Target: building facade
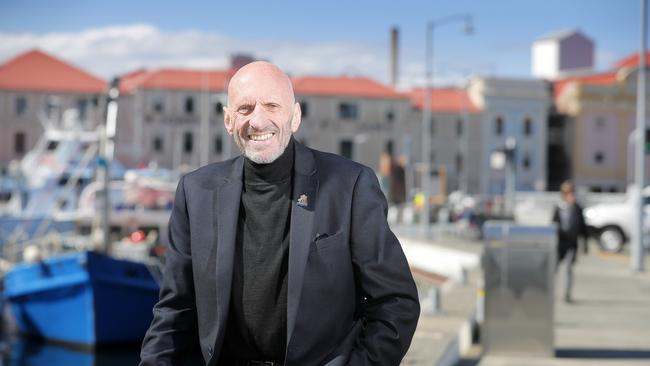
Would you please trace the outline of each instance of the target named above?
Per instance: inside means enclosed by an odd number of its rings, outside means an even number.
[[[527,79],[475,78],[468,87],[470,98],[480,111],[480,134],[482,141],[480,153],[477,157],[480,161],[480,191],[484,194],[503,194],[505,187],[505,171],[491,168],[490,159],[492,153],[503,149],[507,139],[512,138],[516,143],[515,157],[516,191],[542,191],[546,189],[547,175],[547,166],[548,112],[551,105],[550,93],[546,83],[540,80]]]
[[[466,89],[434,89],[431,98],[432,117],[431,124],[431,159],[434,170],[441,170],[446,173],[447,191],[460,190],[471,194],[492,195],[504,194],[505,184],[505,171],[491,168],[490,158],[493,153],[504,149],[507,138],[513,138],[517,144],[515,157],[516,161],[516,189],[524,191],[544,190],[546,186],[547,168],[547,122],[550,97],[546,83],[536,80],[526,80],[487,78],[473,78]],[[422,90],[411,93],[413,106],[412,124],[421,124],[422,114]],[[422,135],[422,127],[413,128],[418,136]]]
[[[101,122],[101,113],[107,82],[41,51],[33,50],[17,56],[0,65],[0,129],[0,168],[6,168],[10,161],[22,159],[27,152],[35,146],[43,131],[43,124],[50,120],[56,122],[60,119],[62,111],[69,108],[76,108],[79,112],[79,116],[86,128],[92,128]]]
[[[566,125],[566,133],[570,141],[570,152],[572,169],[571,176],[578,185],[586,187],[593,192],[620,192],[626,190],[628,183],[633,182],[634,141],[632,133],[636,125],[636,107],[638,56],[634,55],[618,62],[612,70],[608,72],[563,79],[554,84],[555,101],[558,112],[564,116]],[[646,181],[650,176],[648,162],[646,158]]]
[[[213,71],[162,69],[153,71],[139,71],[124,76],[122,84],[123,95],[120,101],[117,153],[118,158],[129,165],[145,164],[151,160],[162,167],[173,168],[184,165],[190,168],[210,162],[223,160],[238,154],[238,150],[231,137],[226,133],[223,123],[223,108],[227,103],[226,87],[233,70]],[[293,80],[296,100],[300,103],[303,113],[302,125],[295,137],[310,147],[336,153],[377,169],[380,155],[389,146],[397,152],[407,149],[410,134],[404,125],[409,109],[408,97],[368,78],[334,77],[302,77]]]

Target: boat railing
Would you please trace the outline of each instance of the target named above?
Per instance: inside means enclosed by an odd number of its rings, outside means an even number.
[[[45,234],[53,219],[54,213],[60,208],[58,204],[60,198],[68,195],[76,186],[84,171],[90,164],[96,155],[98,148],[97,144],[89,144],[79,164],[75,166],[73,171],[62,190],[56,191],[52,193],[58,195],[51,202],[49,207],[47,208],[45,216],[31,237],[37,239]],[[26,221],[16,227],[8,239],[8,243],[13,244],[17,247],[24,247],[24,242],[31,240],[30,238],[26,238],[28,221]],[[31,213],[27,212],[25,216],[30,216]]]
[[[44,259],[54,254],[69,250],[72,251],[92,249],[88,240],[81,236],[76,235],[74,231],[67,231],[63,232],[51,231],[43,235],[19,242],[8,242],[3,248],[3,253],[2,258],[11,263],[16,263],[22,261],[27,261],[32,262]]]

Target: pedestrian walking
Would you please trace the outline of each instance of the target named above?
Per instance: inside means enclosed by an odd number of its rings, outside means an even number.
[[[572,182],[567,180],[563,182],[560,188],[562,198],[562,202],[555,208],[552,221],[557,225],[558,233],[557,255],[556,272],[560,271],[560,267],[563,267],[561,271],[564,275],[564,290],[563,297],[564,301],[568,303],[572,302],[572,289],[574,280],[573,267],[576,261],[578,249],[578,240],[581,235],[583,238],[583,253],[588,253],[587,230],[582,211],[582,207],[576,202],[575,188]]]

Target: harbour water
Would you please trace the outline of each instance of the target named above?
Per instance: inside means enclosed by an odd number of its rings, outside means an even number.
[[[6,336],[0,344],[1,360],[0,365],[15,366],[112,366],[123,366],[138,365],[140,359],[139,355],[140,347],[136,344],[92,351],[44,342],[43,341],[21,336]],[[196,352],[190,356],[184,365],[205,365],[199,353]]]

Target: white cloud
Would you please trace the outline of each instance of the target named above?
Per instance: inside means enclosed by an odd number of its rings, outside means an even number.
[[[275,40],[246,40],[220,34],[191,30],[172,32],[165,32],[147,23],[89,29],[77,32],[47,33],[43,34],[27,33],[0,33],[0,59],[5,60],[29,49],[37,47],[105,78],[139,68],[175,67],[222,68],[229,66],[230,55],[234,53],[247,53],[259,58],[272,60],[293,75],[313,74],[336,75],[342,74],[365,75],[383,81],[387,79],[387,62],[384,57],[385,51],[350,42],[309,43]]]
[[[231,55],[239,53],[250,54],[257,58],[270,60],[294,76],[307,75],[341,75],[368,76],[384,83],[388,83],[388,43],[385,47],[349,41],[310,43],[276,39],[244,39],[222,34],[193,30],[170,32],[164,31],[150,24],[129,24],[89,29],[76,32],[28,33],[0,33],[0,62],[32,48],[39,48],[83,68],[92,73],[107,79],[119,74],[142,68],[176,67],[199,68],[225,68],[229,66]],[[424,67],[419,57],[414,57],[414,51],[402,50],[400,57],[399,89],[406,89],[424,84]],[[435,85],[447,85],[458,84],[465,76],[455,71],[436,69]]]

